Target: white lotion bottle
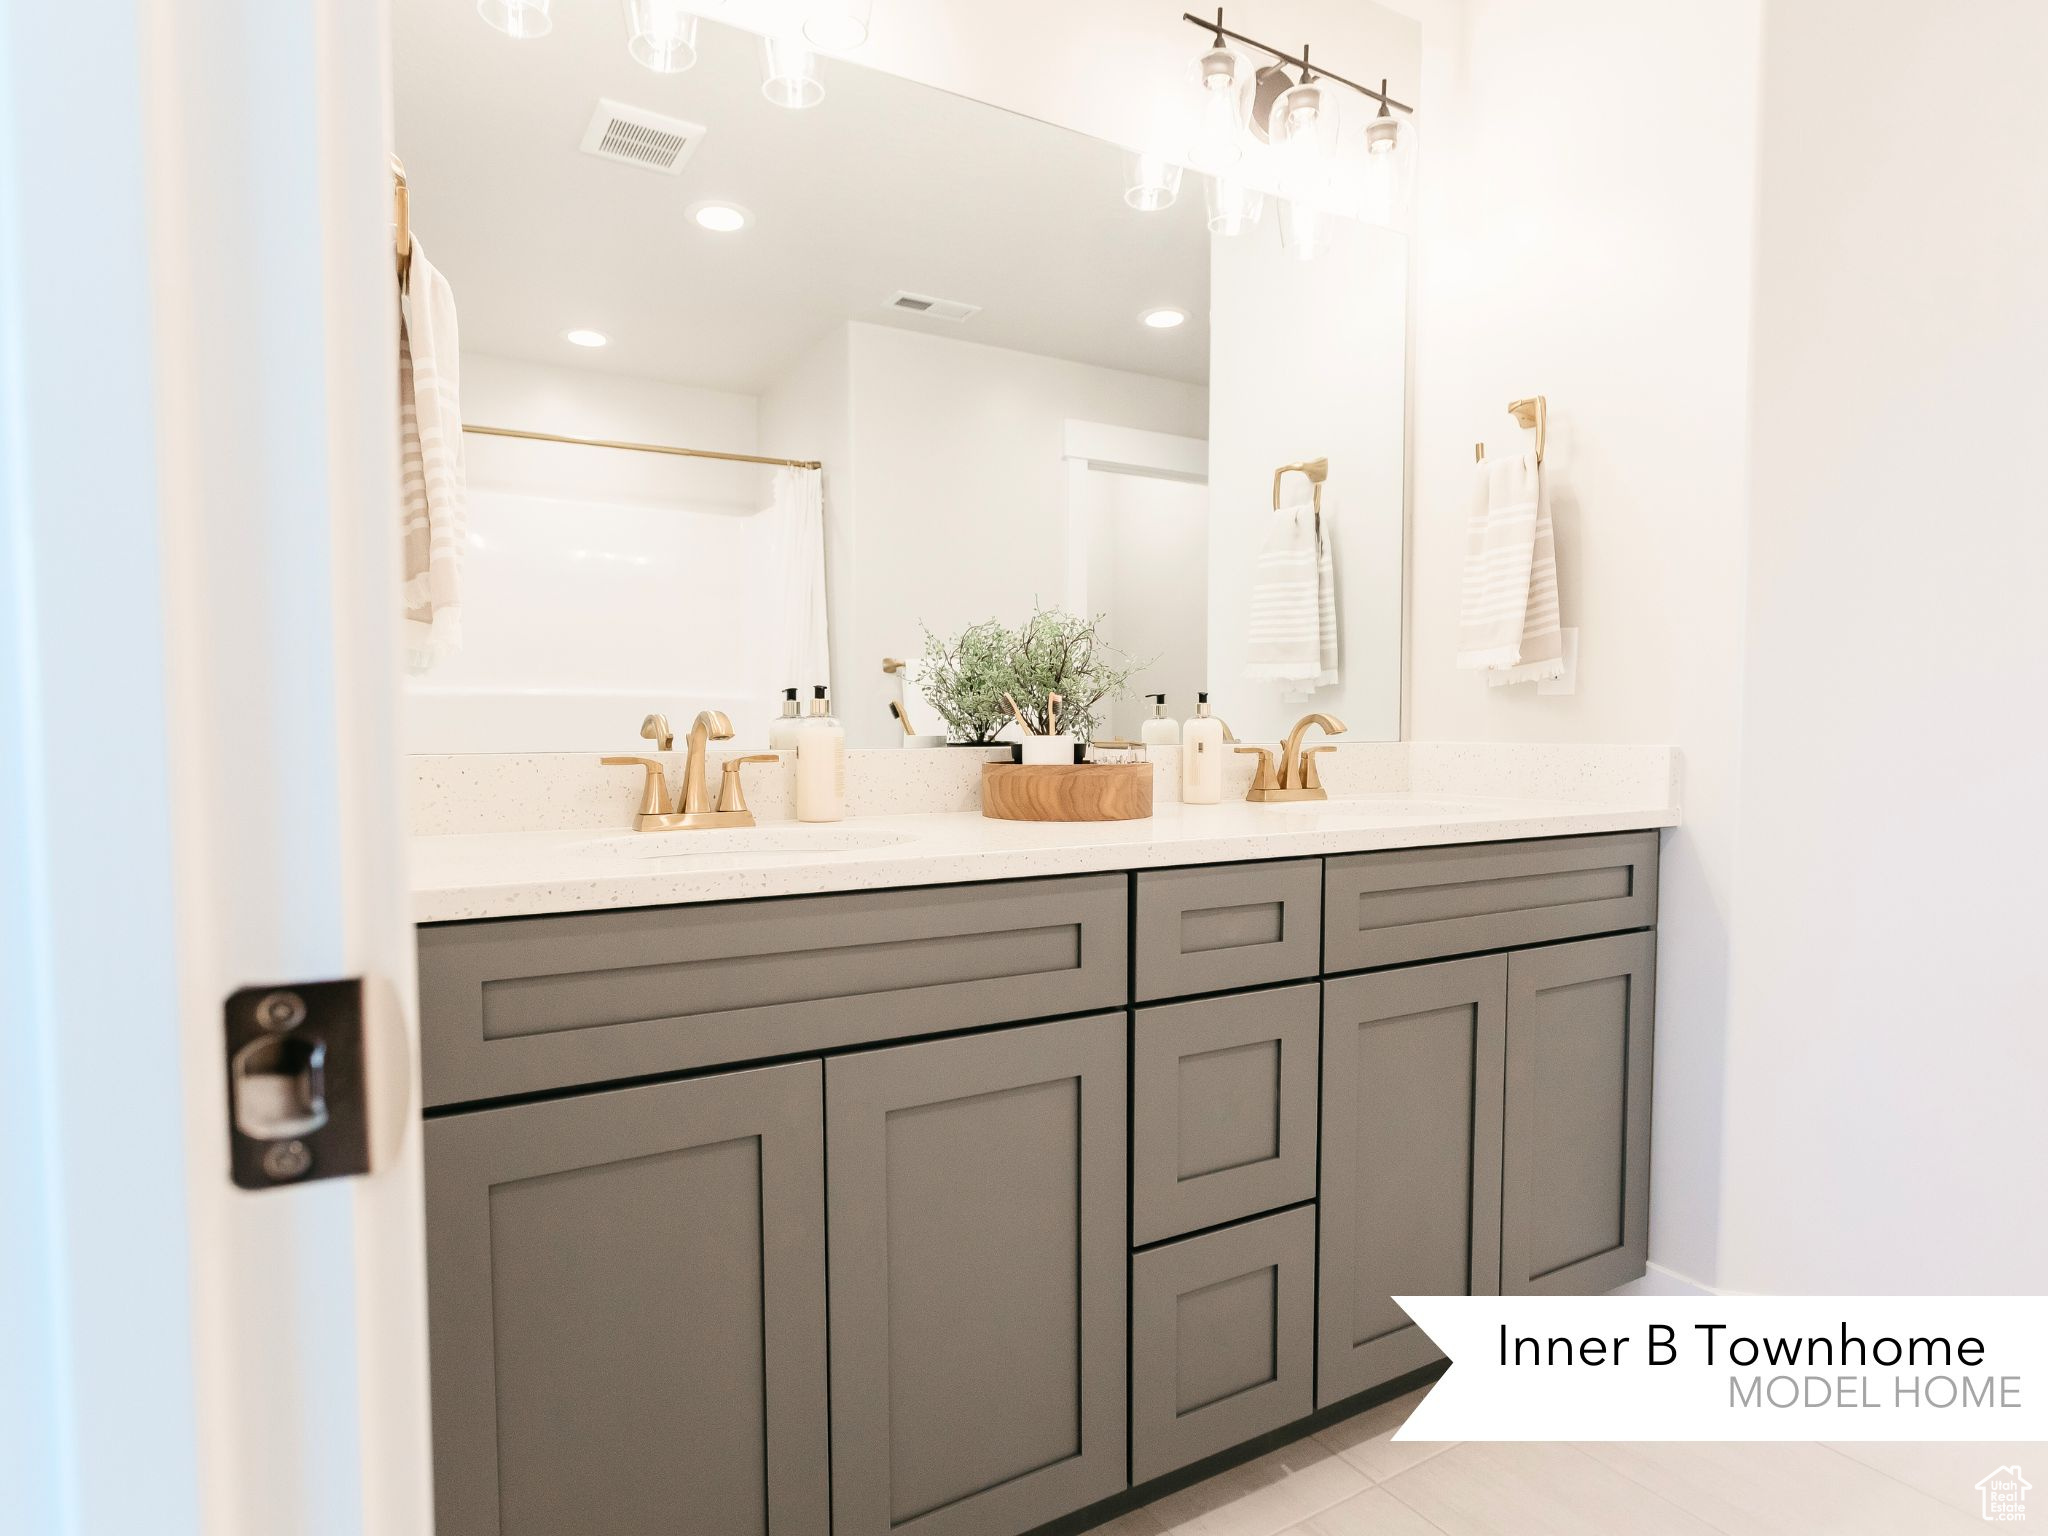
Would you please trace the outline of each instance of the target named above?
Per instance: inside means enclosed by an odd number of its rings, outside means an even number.
[[[1221,798],[1224,725],[1211,712],[1208,692],[1200,692],[1196,715],[1185,723],[1181,736],[1181,801],[1190,804],[1217,804]]]
[[[771,722],[768,735],[769,749],[779,752],[796,750],[798,743],[798,735],[804,723],[799,711],[797,687],[784,688],[780,715]]]
[[[825,685],[816,685],[808,716],[802,720],[797,736],[797,776],[796,819],[807,822],[832,822],[845,817],[844,769],[845,765],[845,731],[828,712]]]
[[[1141,740],[1147,747],[1177,745],[1180,740],[1180,724],[1165,714],[1165,693],[1144,695],[1153,701],[1153,716],[1143,722],[1141,728]]]

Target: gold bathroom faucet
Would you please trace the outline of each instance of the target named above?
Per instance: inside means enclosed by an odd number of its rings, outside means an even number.
[[[1238,746],[1238,753],[1257,754],[1258,768],[1246,798],[1250,802],[1282,802],[1327,799],[1327,791],[1321,783],[1314,760],[1316,754],[1333,749],[1327,743],[1303,751],[1301,742],[1309,727],[1315,726],[1332,735],[1346,732],[1344,721],[1320,712],[1304,715],[1293,727],[1282,744],[1277,768],[1271,748]]]
[[[681,803],[670,800],[663,762],[654,757],[605,756],[604,765],[642,767],[645,771],[641,800],[635,820],[635,829],[641,832],[750,827],[757,821],[746,804],[741,777],[742,764],[780,761],[775,753],[751,754],[728,759],[722,765],[722,782],[715,806],[711,803],[706,784],[706,742],[730,739],[734,733],[729,719],[722,711],[700,711],[688,735]],[[665,715],[648,715],[639,734],[655,742],[661,751],[672,750],[674,737]]]

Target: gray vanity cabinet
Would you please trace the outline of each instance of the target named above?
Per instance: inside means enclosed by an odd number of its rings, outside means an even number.
[[[834,1536],[1011,1536],[1108,1496],[1126,1486],[1126,1017],[1112,1014],[834,1056],[826,1064]]]
[[[1588,1294],[1605,1291],[1643,1274],[1647,1253],[1655,936],[1644,931],[1519,952],[1507,957],[1508,1022],[1501,1239],[1501,1289],[1508,1293]]]
[[[1390,1298],[1400,1294],[1492,1294],[1498,1292],[1504,1051],[1507,1038],[1508,957],[1490,956],[1329,980],[1324,984],[1317,1405],[1338,1402],[1440,1358],[1440,1351]]]
[[[430,1119],[424,1131],[437,1532],[442,1536],[646,1536],[825,1536],[828,1528],[822,1064],[813,1061]]]

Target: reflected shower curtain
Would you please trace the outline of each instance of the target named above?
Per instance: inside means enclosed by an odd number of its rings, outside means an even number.
[[[782,557],[780,627],[783,643],[779,686],[796,685],[807,700],[812,685],[829,682],[828,623],[821,469],[783,467],[775,470],[772,510]]]

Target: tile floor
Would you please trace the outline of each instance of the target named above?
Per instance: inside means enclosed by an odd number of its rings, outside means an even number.
[[[1393,1442],[1392,1434],[1422,1394],[1419,1390],[1174,1494],[1097,1529],[1105,1536],[1923,1536],[1983,1530],[1974,1484],[2002,1463],[2035,1461],[2048,1474],[2048,1446],[1745,1444],[1414,1444]],[[2048,1533],[2048,1491],[2037,1520]]]

